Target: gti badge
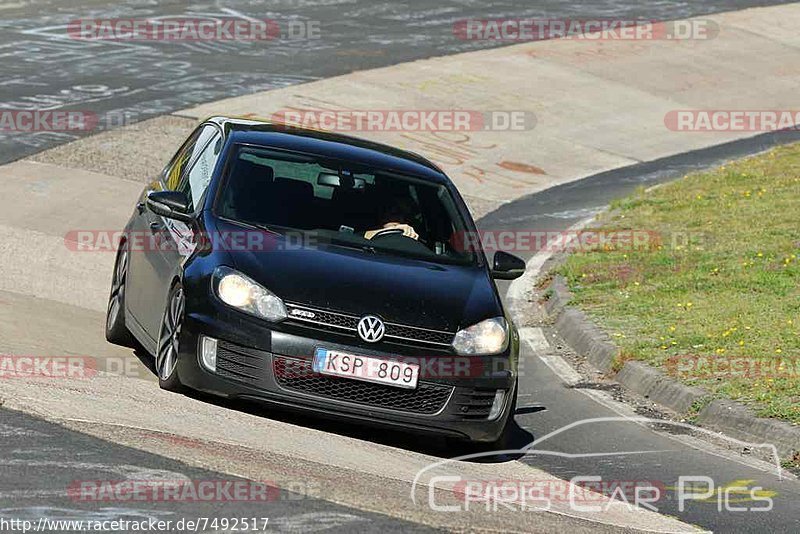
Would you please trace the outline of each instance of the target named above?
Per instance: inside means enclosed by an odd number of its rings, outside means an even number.
[[[383,337],[385,332],[385,328],[384,324],[380,318],[373,316],[364,316],[359,322],[357,326],[357,331],[359,335],[364,341],[372,343],[380,341]]]
[[[316,318],[316,314],[312,312],[295,308],[289,313],[293,316],[310,319]]]

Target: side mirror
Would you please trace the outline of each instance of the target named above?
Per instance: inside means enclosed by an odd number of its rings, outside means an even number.
[[[495,253],[493,260],[493,265],[491,274],[494,279],[507,280],[513,280],[518,278],[523,275],[526,267],[525,262],[516,256],[503,251],[499,251]]]
[[[193,221],[190,202],[186,194],[176,191],[154,191],[147,195],[146,205],[149,210],[158,215],[187,223]]]

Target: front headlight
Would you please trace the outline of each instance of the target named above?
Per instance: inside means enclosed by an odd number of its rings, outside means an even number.
[[[508,342],[508,331],[507,324],[504,318],[500,317],[488,319],[467,328],[461,330],[456,333],[452,345],[458,354],[465,355],[491,355],[500,353],[506,349]]]
[[[218,267],[214,273],[214,285],[217,296],[226,304],[245,312],[270,321],[276,322],[287,318],[287,313],[283,301],[278,297],[245,275],[227,267]]]

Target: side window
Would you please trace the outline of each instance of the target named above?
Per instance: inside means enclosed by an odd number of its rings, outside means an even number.
[[[196,147],[200,136],[206,127],[195,131],[189,139],[185,143],[167,166],[162,173],[162,179],[167,190],[176,190],[180,184],[180,181]]]
[[[221,153],[222,145],[222,137],[217,128],[208,125],[201,132],[189,161],[191,161],[191,167],[181,183],[179,190],[187,194],[191,202],[192,208],[196,209],[199,201],[209,184],[215,167]]]

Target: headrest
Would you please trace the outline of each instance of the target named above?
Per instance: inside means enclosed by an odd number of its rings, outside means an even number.
[[[279,194],[297,196],[313,196],[313,187],[311,183],[305,181],[279,177],[274,180],[274,184],[276,193]]]
[[[274,174],[272,167],[261,165],[245,159],[238,159],[233,170],[232,176],[240,183],[250,181],[272,181]]]

